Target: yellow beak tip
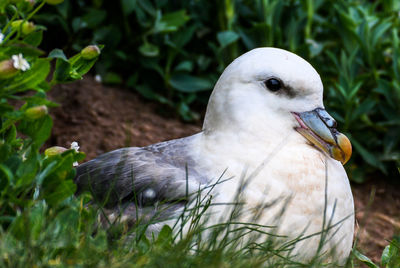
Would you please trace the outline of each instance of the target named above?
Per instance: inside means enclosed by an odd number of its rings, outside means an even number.
[[[352,154],[352,148],[350,140],[343,134],[341,133],[340,132],[337,136],[337,142],[338,148],[335,150],[333,150],[333,156],[335,159],[340,161],[343,165],[347,163],[350,158]]]

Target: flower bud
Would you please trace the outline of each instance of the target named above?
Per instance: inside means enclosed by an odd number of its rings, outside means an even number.
[[[34,0],[23,0],[24,1],[23,2],[27,2],[31,7],[34,6],[34,5],[36,1]],[[23,1],[22,0],[14,0],[9,1],[14,4],[17,4],[21,2]]]
[[[37,106],[29,108],[25,111],[25,114],[28,118],[33,119],[37,119],[42,117],[47,114],[48,114],[48,111],[47,106],[43,105],[39,106]]]
[[[82,58],[87,59],[85,60],[90,60],[95,58],[100,55],[100,50],[98,46],[94,45],[92,45],[85,47],[81,52]]]
[[[67,150],[66,148],[58,146],[52,146],[54,147],[47,148],[44,153],[46,157],[54,156],[62,153]]]
[[[21,26],[22,23],[22,29],[21,27],[22,33],[23,35],[27,35],[34,31],[36,27],[33,22],[31,22],[20,20],[16,20],[11,23],[11,27],[19,29]]]
[[[45,0],[46,3],[52,5],[56,5],[61,3],[65,0]]]
[[[34,6],[36,1],[34,0],[26,0],[24,1],[28,2],[31,7]]]
[[[12,77],[18,73],[18,69],[14,67],[13,60],[11,59],[9,60],[4,60],[0,62],[0,80],[5,79],[11,78]]]

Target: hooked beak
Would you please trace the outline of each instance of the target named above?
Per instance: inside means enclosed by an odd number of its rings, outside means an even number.
[[[299,113],[292,112],[292,113],[298,122],[300,126],[295,129],[315,146],[329,155],[334,159],[340,161],[344,165],[349,160],[352,153],[352,148],[349,139],[343,134],[336,130],[336,122],[322,107],[311,111]]]

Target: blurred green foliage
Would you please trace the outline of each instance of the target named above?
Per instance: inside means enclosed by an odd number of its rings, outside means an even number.
[[[371,261],[371,259],[356,250],[353,249],[353,254],[356,259],[361,262],[368,267],[373,268],[377,268],[381,267],[390,268],[400,267],[400,238],[399,236],[395,236],[392,241],[389,241],[389,245],[386,246],[383,251],[381,255],[381,257],[380,266]]]
[[[34,230],[29,234],[26,226],[30,219],[26,213],[32,209],[33,213],[40,213],[42,207],[57,209],[61,203],[75,194],[76,186],[72,180],[75,176],[74,162],[82,160],[85,155],[73,149],[63,149],[62,153],[47,155],[41,153],[41,147],[50,135],[53,122],[48,113],[48,107],[54,107],[58,105],[46,99],[46,93],[54,84],[81,79],[98,58],[84,59],[84,53],[79,53],[68,59],[61,50],[53,50],[47,57],[45,52],[38,47],[42,41],[44,26],[38,25],[31,21],[32,16],[36,13],[45,5],[45,1],[35,3],[23,0],[17,1],[0,1],[0,135],[0,236],[4,229],[8,229],[12,234],[21,239],[29,239],[40,234],[40,229]],[[51,69],[51,62],[56,59],[55,68]],[[50,74],[52,79],[48,80]]]
[[[243,0],[209,1],[125,0],[115,1],[95,0],[91,1],[68,0],[35,18],[49,26],[48,44],[64,43],[66,49],[81,50],[86,43],[104,43],[106,47],[104,54],[96,69],[106,83],[124,83],[145,97],[173,107],[186,120],[197,118],[199,107],[205,107],[210,91],[222,71],[234,58],[253,48],[261,46],[273,46],[287,49],[300,55],[312,63],[321,75],[325,86],[325,103],[328,110],[339,121],[339,129],[350,137],[355,151],[348,167],[353,181],[362,182],[368,177],[385,175],[398,180],[397,168],[400,158],[400,99],[399,46],[400,2],[395,0],[376,1],[356,0],[309,0],[305,1],[291,0],[265,0],[249,1]]]

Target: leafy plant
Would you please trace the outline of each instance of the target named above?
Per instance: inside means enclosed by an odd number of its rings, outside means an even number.
[[[107,49],[96,69],[106,83],[125,83],[145,97],[173,107],[186,121],[198,118],[197,107],[204,107],[211,89],[222,70],[235,58],[246,51],[259,46],[272,46],[284,48],[299,54],[312,63],[320,73],[325,86],[326,106],[339,122],[339,128],[349,136],[354,146],[354,155],[347,167],[353,181],[362,182],[377,172],[382,173],[389,178],[399,178],[395,168],[400,162],[399,142],[400,124],[399,27],[400,4],[396,1],[338,0],[297,1],[259,0],[255,1],[233,0],[219,2],[150,0],[113,2],[100,0],[91,2],[80,0],[67,0],[63,4],[47,10],[46,14],[35,16],[39,21],[47,22],[50,32],[64,30],[65,39],[60,40],[69,42],[68,49],[79,50],[88,42],[107,44]],[[57,43],[56,40],[48,39],[49,43]]]
[[[0,233],[7,229],[17,240],[28,240],[37,238],[40,234],[40,224],[33,229],[28,228],[29,223],[40,219],[39,214],[53,214],[54,218],[60,217],[57,213],[63,211],[59,206],[74,194],[76,187],[72,180],[76,174],[73,168],[73,162],[83,160],[85,155],[72,148],[68,150],[61,148],[54,148],[46,153],[41,153],[41,147],[50,135],[52,124],[52,120],[48,113],[48,109],[57,105],[46,98],[46,93],[55,83],[73,81],[81,78],[95,62],[100,51],[95,55],[87,49],[68,59],[61,50],[53,50],[47,57],[45,52],[38,47],[42,41],[44,26],[36,25],[31,19],[48,1],[0,1],[0,8],[0,119]],[[52,71],[51,64],[52,59],[57,59],[54,71]],[[48,81],[49,74],[53,79]],[[88,48],[93,51],[93,46]]]
[[[393,268],[398,267],[400,266],[400,238],[399,236],[395,236],[392,241],[390,241],[389,245],[386,246],[382,253],[381,258],[381,267],[389,268]],[[369,267],[374,268],[379,268],[380,266],[377,265],[369,259],[369,258],[358,251],[353,249],[353,253],[356,259],[360,261]]]

